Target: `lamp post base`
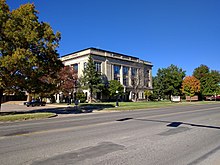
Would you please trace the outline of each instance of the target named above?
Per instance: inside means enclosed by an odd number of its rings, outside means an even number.
[[[119,106],[118,99],[116,102],[116,107],[118,107]]]

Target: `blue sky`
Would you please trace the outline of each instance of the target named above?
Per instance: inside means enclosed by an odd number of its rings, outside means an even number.
[[[54,31],[61,31],[62,37],[58,51],[61,56],[73,52],[90,47],[94,47],[125,54],[135,56],[153,63],[153,76],[157,73],[158,68],[165,68],[173,64],[186,70],[186,75],[191,75],[194,69],[202,64],[207,65],[211,69],[220,71],[220,15],[220,0],[61,0],[53,0],[49,1],[43,0],[6,0],[11,10],[17,8],[22,4],[29,2],[34,3],[39,13],[39,20],[50,23]]]

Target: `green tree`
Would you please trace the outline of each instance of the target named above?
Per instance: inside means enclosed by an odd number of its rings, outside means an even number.
[[[199,79],[201,84],[201,88],[200,92],[202,96],[203,97],[209,95],[211,95],[220,94],[219,91],[220,91],[219,87],[220,79],[220,72],[215,70],[210,70],[208,66],[204,65],[200,65],[200,66],[194,69],[193,76],[194,76],[198,79]]]
[[[208,66],[201,64],[199,67],[195,68],[193,72],[193,76],[199,80],[200,80],[205,77],[206,77],[207,73],[208,75],[210,71]]]
[[[156,77],[154,77],[154,91],[161,97],[163,97],[168,96],[170,99],[171,95],[180,95],[181,93],[181,87],[183,79],[185,76],[185,72],[182,68],[178,68],[178,67],[172,64],[167,68],[158,69],[158,71]]]
[[[6,88],[10,81],[6,82],[6,75],[4,78],[2,72],[3,68],[1,67],[1,63],[2,53],[1,53],[3,50],[2,43],[5,37],[4,36],[4,31],[3,27],[5,27],[6,22],[9,18],[9,8],[5,1],[6,0],[0,0],[0,111],[1,109],[1,102],[3,94],[4,89]],[[8,81],[8,78],[7,79]]]
[[[219,94],[219,87],[220,79],[220,75],[219,71],[216,71],[212,70],[211,72],[206,75],[206,76],[201,79],[203,87],[202,94],[203,96],[212,95]]]
[[[122,95],[123,93],[124,88],[119,81],[115,80],[111,80],[110,82],[109,80],[109,92],[110,96],[116,97],[118,95]],[[118,93],[115,92],[118,91]]]
[[[190,96],[190,100],[191,102],[191,97],[192,97],[197,93],[200,91],[200,81],[196,78],[193,76],[186,76],[183,81],[181,91],[182,89],[182,92],[188,96]]]
[[[153,97],[154,95],[155,99],[160,100],[160,99],[165,97],[164,93],[163,92],[163,86],[162,85],[164,84],[160,83],[160,77],[156,76],[155,76],[151,79],[153,80],[152,86],[153,84]]]
[[[31,94],[34,93],[43,93],[50,86],[52,81],[48,80],[57,78],[57,72],[62,68],[62,62],[58,58],[58,54],[56,48],[58,47],[60,38],[60,34],[58,31],[55,35],[49,24],[39,21],[37,15],[38,12],[33,4],[26,4],[22,5],[17,9],[10,12],[8,6],[4,0],[0,0],[0,25],[1,29],[0,34],[0,73],[1,77],[0,82],[1,92],[9,90],[14,92],[19,91],[26,91]]]
[[[89,102],[91,103],[93,99],[93,94],[96,92],[100,92],[104,85],[102,82],[101,75],[97,70],[96,72],[95,64],[93,60],[91,55],[90,54],[87,65],[83,72],[83,76],[80,78],[81,86],[83,86],[84,89],[89,89],[89,94],[90,92],[89,98]]]

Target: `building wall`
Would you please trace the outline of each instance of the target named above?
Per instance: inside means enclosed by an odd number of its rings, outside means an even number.
[[[88,58],[90,54],[95,62],[100,62],[101,64],[101,70],[102,74],[106,75],[108,79],[108,81],[113,80],[114,80],[114,66],[117,65],[120,69],[119,77],[120,79],[121,84],[123,84],[123,67],[128,67],[124,69],[128,69],[127,78],[128,78],[126,82],[129,82],[125,85],[124,86],[125,90],[129,92],[129,98],[132,99],[132,79],[131,81],[132,73],[132,68],[136,68],[137,70],[137,74],[140,73],[144,72],[144,75],[145,79],[144,81],[142,76],[141,89],[138,90],[138,98],[143,99],[143,95],[145,90],[148,89],[152,90],[152,67],[153,65],[149,62],[141,60],[138,58],[121,54],[111,52],[103,50],[93,48],[89,48],[72,54],[67,55],[61,58],[61,61],[63,61],[63,64],[73,66],[74,64],[78,64],[78,77],[82,76],[84,68],[84,63],[88,62]]]

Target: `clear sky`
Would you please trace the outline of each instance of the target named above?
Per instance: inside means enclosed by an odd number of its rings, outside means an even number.
[[[172,64],[176,65],[186,70],[186,75],[191,75],[194,69],[202,64],[207,65],[211,69],[220,71],[220,0],[61,0],[6,0],[11,10],[17,8],[22,4],[29,2],[34,3],[39,13],[39,19],[50,24],[55,31],[61,31],[62,37],[58,50],[60,56],[90,47],[94,47],[137,57],[141,59],[149,61],[153,63],[153,76],[157,73],[158,68],[165,68]]]

